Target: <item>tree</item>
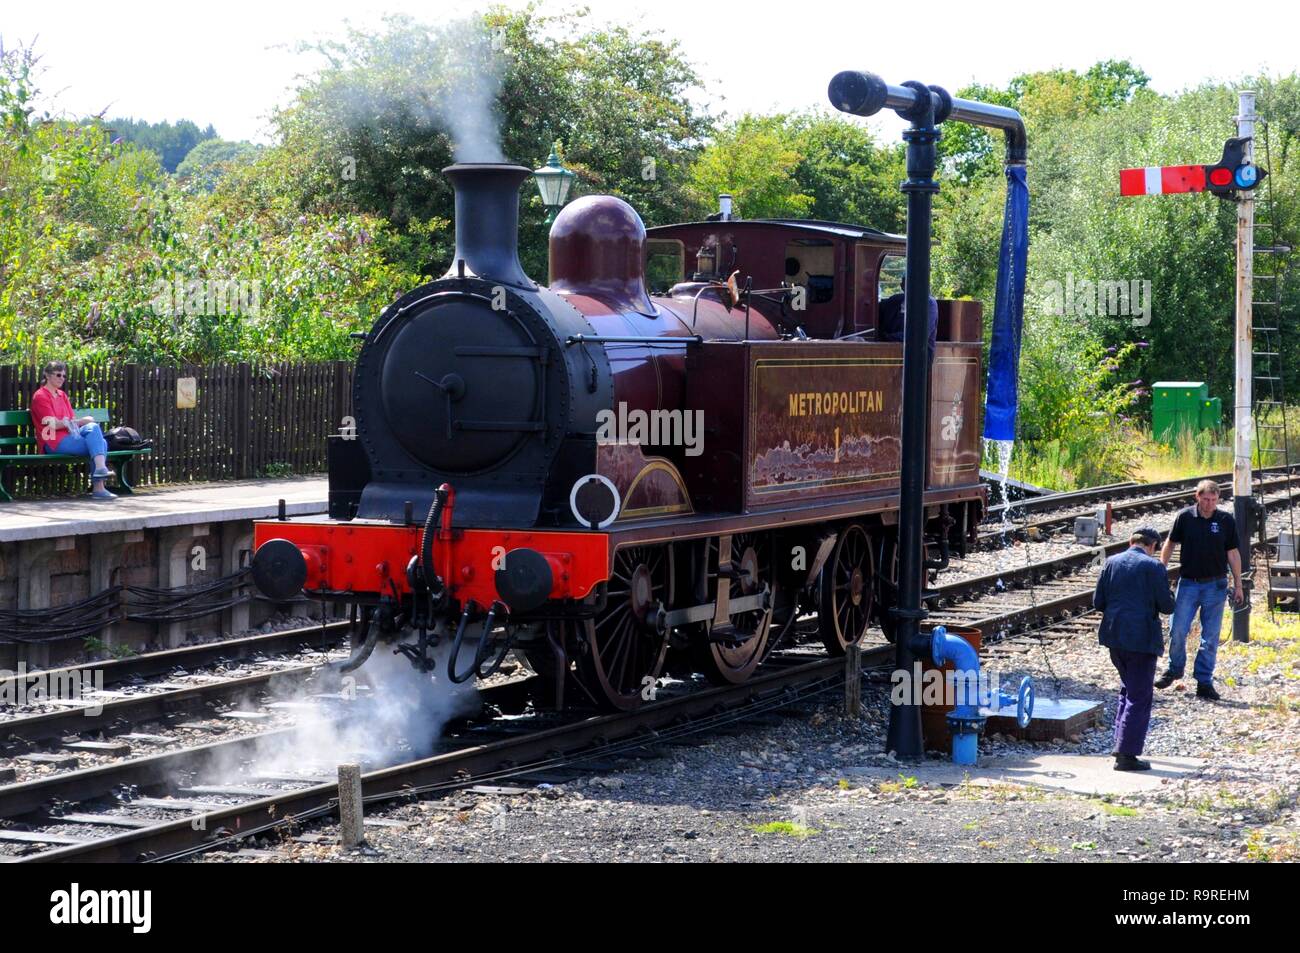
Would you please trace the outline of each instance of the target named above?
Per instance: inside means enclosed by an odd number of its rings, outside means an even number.
[[[805,217],[814,204],[813,197],[803,192],[793,173],[806,157],[790,144],[783,116],[767,117],[745,116],[719,132],[690,169],[689,186],[697,208],[712,212],[716,206],[716,195],[727,192],[733,196],[736,214],[747,219]]]
[[[906,227],[905,199],[899,187],[906,178],[904,147],[902,143],[877,145],[864,123],[839,117],[812,113],[794,117],[786,123],[786,133],[802,157],[794,172],[794,178],[813,200],[809,215],[817,219],[869,226],[892,232],[900,232]]]
[[[905,222],[905,204],[899,186],[906,176],[902,146],[879,147],[863,124],[818,113],[760,116],[746,115],[720,130],[695,162],[690,172],[691,198],[698,215],[715,211],[717,193],[726,192],[735,197],[737,214],[747,218],[801,217],[863,225],[889,231],[902,230]]]
[[[484,16],[427,26],[408,17],[388,17],[379,35],[354,30],[341,40],[306,48],[324,57],[324,65],[304,82],[292,103],[275,116],[280,152],[260,159],[275,168],[280,186],[297,195],[302,209],[363,211],[384,216],[405,233],[452,217],[453,195],[440,170],[456,158],[484,157],[541,165],[556,140],[563,142],[566,161],[579,176],[577,189],[612,193],[630,201],[650,224],[672,220],[683,203],[685,170],[709,124],[690,99],[700,82],[675,43],[619,27],[596,31],[586,28],[585,12],[543,17],[531,6],[517,12],[495,7]],[[527,270],[540,277],[546,270],[545,212],[537,198],[527,194],[521,216],[521,258]],[[449,235],[433,245],[434,260],[421,265],[433,273],[451,259]]]
[[[1148,88],[1150,76],[1126,60],[1104,60],[1095,64],[1082,74],[1075,70],[1056,69],[1016,75],[1004,89],[976,83],[957,90],[956,97],[1018,109],[1031,133],[1036,126],[1101,114],[1123,107],[1142,94],[1152,95]],[[997,175],[1001,167],[1001,135],[997,134],[998,148],[994,148],[994,135],[981,128],[962,123],[948,123],[943,126],[939,149],[948,170],[965,182],[979,175]]]
[[[248,142],[235,142],[219,139],[206,139],[194,147],[176,168],[176,175],[187,180],[195,187],[210,191],[214,188],[217,181],[233,164],[252,161],[260,151],[258,147]]]
[[[105,125],[113,139],[119,137],[124,141],[133,143],[158,155],[162,166],[168,173],[175,173],[179,165],[190,151],[201,142],[218,137],[214,128],[210,123],[205,129],[201,129],[191,120],[181,120],[174,124],[166,121],[152,123],[131,118],[110,119]]]

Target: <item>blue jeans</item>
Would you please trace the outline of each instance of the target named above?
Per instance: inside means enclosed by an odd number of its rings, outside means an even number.
[[[62,454],[86,456],[92,459],[98,455],[107,454],[107,445],[99,424],[91,423],[82,427],[76,432],[69,432],[55,445],[54,452]]]
[[[1194,666],[1194,679],[1201,684],[1212,684],[1224,608],[1228,593],[1227,578],[1222,578],[1200,583],[1181,578],[1177,587],[1175,609],[1171,623],[1168,671],[1179,678],[1184,674],[1186,659],[1186,640],[1193,621],[1199,610],[1201,627],[1201,639]]]

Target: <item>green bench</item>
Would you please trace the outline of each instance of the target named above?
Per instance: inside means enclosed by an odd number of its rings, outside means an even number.
[[[0,501],[13,501],[4,483],[5,471],[11,467],[38,466],[62,463],[81,466],[90,466],[90,460],[84,456],[48,453],[40,453],[36,437],[29,434],[33,431],[30,411],[26,410],[0,411],[0,427],[19,427],[20,436],[0,436]],[[110,420],[107,408],[74,410],[74,419],[89,416],[103,428]],[[107,458],[129,462],[134,457],[152,452],[149,447],[143,449],[108,451]],[[124,465],[117,468],[117,493],[129,494],[133,491]]]

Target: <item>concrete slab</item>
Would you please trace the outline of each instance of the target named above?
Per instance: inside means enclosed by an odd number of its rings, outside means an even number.
[[[87,741],[66,742],[61,745],[64,750],[83,752],[108,756],[124,757],[130,755],[131,747],[129,743],[120,740],[111,742]]]
[[[32,753],[18,756],[17,760],[34,764],[38,764],[59,769],[75,769],[79,763],[77,756],[51,753]]]
[[[214,811],[231,806],[224,803],[185,799],[143,797],[123,802],[123,806],[153,809],[192,812],[207,812]]]
[[[1120,772],[1113,770],[1114,760],[1108,755],[1046,754],[1027,758],[1004,756],[982,757],[976,766],[958,766],[947,760],[909,764],[882,759],[878,764],[841,768],[839,773],[845,776],[895,781],[901,773],[921,782],[955,786],[964,782],[984,786],[1015,784],[1050,788],[1088,795],[1114,795],[1137,794],[1158,790],[1167,783],[1192,777],[1210,763],[1203,759],[1175,757],[1143,757],[1151,762],[1153,770],[1142,772]]]
[[[277,516],[278,500],[284,498],[288,516],[319,515],[327,511],[327,479],[304,477],[147,487],[112,501],[94,501],[87,496],[64,499],[21,500],[0,504],[0,542],[9,542],[238,520],[261,519]]]
[[[132,817],[120,815],[85,813],[71,813],[57,816],[57,820],[62,823],[73,823],[137,829],[156,825],[160,822],[156,819]]]
[[[999,732],[1022,739],[1038,741],[1050,741],[1057,738],[1067,738],[1073,734],[1080,733],[1099,724],[1104,709],[1101,702],[1079,699],[1056,699],[1040,698],[1035,700],[1033,714],[1028,726],[1022,730],[1016,722],[1014,706],[996,712],[985,709],[980,711],[989,717],[985,727],[986,733]]]
[[[29,832],[4,829],[0,831],[0,840],[25,843],[51,844],[58,845],[75,845],[85,843],[90,839],[57,834],[37,832]]]

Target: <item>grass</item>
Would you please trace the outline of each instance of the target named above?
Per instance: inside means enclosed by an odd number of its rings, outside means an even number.
[[[1079,489],[1091,484],[1115,482],[1125,478],[1145,482],[1175,480],[1231,470],[1234,433],[1232,427],[1180,433],[1170,445],[1153,439],[1149,423],[1136,420],[1126,424],[1116,420],[1114,430],[1114,440],[1136,445],[1137,465],[1127,476],[1115,473],[1104,479],[1088,479],[1072,461],[1090,460],[1095,454],[1082,444],[1072,445],[1069,436],[1047,442],[1017,441],[1011,462],[1010,477],[1057,490]],[[1259,441],[1265,452],[1256,454],[1256,465],[1281,465],[1286,459],[1283,454],[1266,451],[1282,445],[1278,431],[1261,428]],[[1300,461],[1300,406],[1288,406],[1286,410],[1291,462]],[[1261,423],[1281,423],[1281,413],[1275,412],[1262,418]],[[996,461],[986,456],[982,466],[996,470]]]
[[[1264,835],[1261,830],[1257,829],[1249,832],[1246,839],[1246,852],[1249,859],[1259,862],[1269,862],[1272,858],[1272,853],[1264,840]]]
[[[1145,436],[1140,448],[1142,461],[1134,477],[1143,482],[1157,482],[1187,478],[1213,472],[1224,472],[1232,469],[1232,453],[1229,449],[1232,445],[1232,433],[1218,430],[1208,430],[1195,433],[1182,432],[1173,444],[1166,444]]]
[[[771,834],[794,837],[800,839],[819,834],[820,830],[794,822],[784,821],[775,821],[759,825],[751,825],[751,830],[759,834]]]
[[[1057,795],[1042,788],[1033,786],[1002,782],[976,784],[967,779],[952,789],[953,796],[958,799],[1003,802],[1015,801],[1030,802],[1041,802]],[[902,784],[895,784],[893,790],[901,790]]]
[[[1245,659],[1245,670],[1251,674],[1267,671],[1277,670],[1285,679],[1300,680],[1300,618],[1279,614],[1276,620],[1262,613],[1251,619],[1251,641],[1247,643],[1235,642],[1229,638],[1220,643],[1220,654],[1230,657]]]
[[[1121,817],[1135,817],[1141,815],[1138,810],[1130,807],[1109,803],[1102,801],[1099,805],[1101,810],[1107,815]]]
[[[107,655],[117,659],[127,658],[136,654],[134,649],[124,644],[110,645],[96,636],[87,636],[83,642],[83,648],[86,653],[96,656]]]
[[[900,773],[898,776],[899,781],[883,781],[879,783],[878,788],[879,793],[889,794],[898,793],[905,789],[909,790],[917,788],[920,784],[915,776],[906,776]]]
[[[1282,832],[1284,838],[1274,843],[1268,843],[1266,829],[1254,829],[1247,834],[1245,844],[1248,859],[1258,862],[1294,862],[1300,859],[1300,839],[1291,831]]]

